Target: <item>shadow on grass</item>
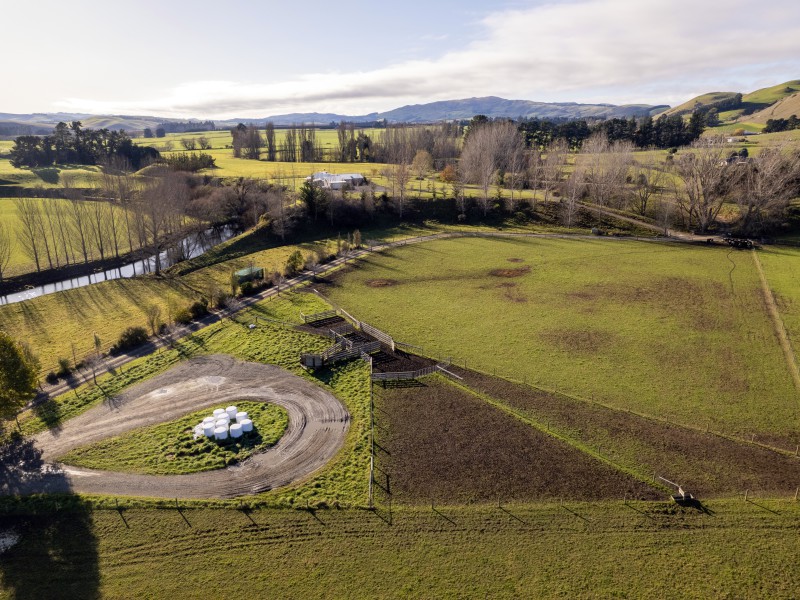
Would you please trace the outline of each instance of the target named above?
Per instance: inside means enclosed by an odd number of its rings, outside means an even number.
[[[0,448],[0,527],[0,538],[13,543],[2,555],[0,562],[3,589],[13,598],[23,600],[49,598],[95,599],[100,597],[97,542],[93,530],[91,510],[82,499],[71,494],[68,480],[60,473],[44,473],[40,451],[30,441],[16,437]],[[33,492],[50,492],[58,492],[59,495],[24,497]]]
[[[62,416],[62,412],[59,404],[49,397],[33,406],[32,411],[36,417],[40,419],[53,433],[57,433],[61,426]]]
[[[513,513],[505,507],[501,505],[497,507],[499,508],[499,510],[506,514],[515,520],[522,524],[528,524],[524,520],[515,514]]]
[[[381,386],[385,389],[393,389],[412,388],[427,387],[426,384],[416,379],[411,379],[409,380],[381,380]]]
[[[46,167],[44,168],[39,168],[31,169],[31,172],[43,181],[47,183],[54,184],[59,184],[60,175],[60,170],[54,167]]]

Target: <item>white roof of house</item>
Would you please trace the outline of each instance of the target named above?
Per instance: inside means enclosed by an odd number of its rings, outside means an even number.
[[[311,180],[316,181],[349,181],[355,179],[364,179],[363,175],[355,173],[345,174],[333,174],[326,171],[313,173],[311,176]]]

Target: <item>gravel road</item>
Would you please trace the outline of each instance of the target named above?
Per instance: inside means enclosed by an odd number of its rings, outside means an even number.
[[[136,385],[55,429],[36,435],[34,441],[46,463],[56,463],[54,474],[32,480],[22,493],[55,492],[72,492],[172,498],[229,498],[258,493],[289,484],[308,476],[331,460],[342,446],[349,427],[350,414],[340,401],[321,387],[275,366],[242,362],[226,355],[212,355],[189,360],[158,376]],[[224,407],[242,400],[270,402],[286,408],[290,423],[282,439],[269,450],[252,456],[241,464],[223,469],[193,474],[168,476],[140,475],[78,468],[57,464],[58,458],[73,448],[142,427],[172,420],[207,407]]]

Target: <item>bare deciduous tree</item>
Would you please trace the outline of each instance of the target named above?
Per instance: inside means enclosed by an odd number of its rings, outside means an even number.
[[[277,149],[275,139],[275,129],[272,121],[268,121],[265,126],[265,131],[267,154],[267,161],[276,161]]]
[[[513,122],[497,122],[483,124],[471,130],[461,155],[461,166],[471,182],[475,183],[480,187],[482,194],[480,200],[484,215],[488,214],[491,204],[489,196],[489,188],[497,179],[497,173],[505,171],[511,148],[520,141],[519,131]]]
[[[632,159],[632,144],[626,141],[622,142],[609,143],[604,133],[600,132],[591,136],[582,146],[581,159],[586,173],[586,183],[589,199],[600,206],[610,206],[618,208],[622,206],[626,180]]]
[[[655,194],[663,187],[666,175],[664,171],[664,166],[657,161],[654,154],[648,153],[645,157],[633,163],[632,170],[632,181],[633,185],[632,196],[632,203],[634,208],[640,215],[645,216],[652,197]]]
[[[17,232],[17,237],[23,252],[28,258],[34,262],[37,272],[41,271],[41,217],[38,206],[37,200],[30,198],[20,198],[14,200],[20,226]]]
[[[144,307],[145,316],[152,333],[152,335],[156,335],[158,328],[160,324],[161,310],[160,306],[155,304],[151,304]]]
[[[756,157],[739,160],[736,168],[741,174],[735,196],[739,209],[739,226],[743,234],[752,235],[763,231],[780,219],[784,214],[789,200],[797,195],[800,182],[800,157],[794,149],[781,145],[773,148],[765,148]]]
[[[710,225],[714,223],[725,202],[729,200],[743,172],[738,166],[728,162],[730,148],[722,137],[700,138],[693,143],[690,151],[685,152],[678,160],[674,161],[675,171],[679,179],[679,184],[674,186],[673,190],[676,201],[687,218],[689,229],[695,225],[702,231],[707,231]]]
[[[419,183],[418,194],[421,198],[422,187],[422,183],[425,177],[433,167],[433,160],[431,154],[425,150],[418,150],[413,159],[411,169],[413,172]]]
[[[9,231],[3,223],[0,223],[0,283],[2,283],[7,274],[7,272],[13,250],[13,242]]]
[[[562,207],[564,224],[568,227],[572,226],[573,220],[578,208],[578,204],[586,189],[586,174],[582,166],[577,165],[564,184],[564,191],[562,203]]]
[[[549,144],[544,151],[544,159],[541,165],[541,187],[544,192],[543,202],[547,202],[552,192],[558,188],[561,184],[565,165],[565,159],[569,152],[568,144],[565,139],[559,138]]]

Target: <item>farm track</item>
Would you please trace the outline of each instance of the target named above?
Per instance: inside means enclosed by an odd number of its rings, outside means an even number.
[[[760,280],[762,290],[768,313],[772,322],[775,334],[778,340],[784,355],[788,369],[794,383],[796,389],[800,392],[800,372],[794,352],[772,291],[768,283],[760,261],[754,249],[752,255]],[[800,402],[800,398],[796,399]]]
[[[308,476],[331,460],[342,446],[349,427],[349,414],[341,402],[328,392],[301,378],[274,366],[242,362],[225,355],[213,355],[189,360],[158,376],[136,385],[64,424],[33,437],[45,461],[51,464],[71,449],[138,428],[175,419],[202,408],[221,407],[243,400],[270,402],[285,408],[289,415],[289,425],[284,435],[276,445],[265,452],[256,454],[241,464],[224,469],[186,475],[162,476],[129,474],[61,466],[61,470],[21,485],[20,493],[71,492],[171,498],[229,498],[258,493],[288,484]]]

